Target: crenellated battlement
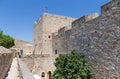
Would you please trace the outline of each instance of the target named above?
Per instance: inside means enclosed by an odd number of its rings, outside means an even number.
[[[102,16],[106,16],[107,14],[107,16],[114,13],[119,11],[120,13],[119,7],[120,9],[120,0],[113,0],[107,3],[101,7],[101,14]]]
[[[98,13],[92,13],[94,14],[90,14],[83,16],[76,20],[72,22],[72,28],[76,28],[73,26],[76,26],[76,23],[78,25],[84,23],[85,23],[94,19],[98,17],[99,16]]]
[[[59,29],[57,33],[56,31],[55,34],[53,32],[53,36],[60,34],[64,34],[65,32],[74,28],[77,28],[75,27],[77,23],[77,25],[78,25],[89,21],[94,19],[98,17],[98,14],[97,13],[93,13],[93,14],[86,15],[74,21],[73,21],[71,26],[66,26],[62,28]]]
[[[58,32],[56,36],[53,36],[53,42],[52,40],[53,48],[53,54],[56,55],[56,50],[57,52],[57,54],[68,54],[73,50],[79,51],[80,52],[84,52],[86,55],[86,57],[91,65],[93,69],[92,70],[94,75],[94,79],[120,79],[119,72],[120,74],[119,64],[120,58],[120,0],[113,0],[108,3],[102,6],[101,8],[102,12],[100,16],[98,18],[98,14],[95,13],[95,14],[86,15],[72,22],[72,28],[66,31],[65,27],[62,28],[58,30]]]

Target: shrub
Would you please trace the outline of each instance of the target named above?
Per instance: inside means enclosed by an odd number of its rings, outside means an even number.
[[[12,38],[12,37],[8,35],[4,35],[2,31],[0,31],[0,46],[2,46],[6,48],[10,48],[10,47],[14,46],[14,38]]]
[[[56,69],[53,74],[52,77],[52,79],[92,79],[92,73],[90,71],[91,68],[88,64],[85,58],[85,57],[84,53],[77,53],[76,51],[72,51],[71,54],[60,55],[57,59],[56,57],[56,62],[55,63]]]

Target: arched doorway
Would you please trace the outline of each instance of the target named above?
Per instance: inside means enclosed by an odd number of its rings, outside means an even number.
[[[45,73],[43,71],[41,74],[41,77],[45,77]]]
[[[51,79],[51,75],[52,75],[51,71],[47,71],[49,72],[47,73],[48,79]]]

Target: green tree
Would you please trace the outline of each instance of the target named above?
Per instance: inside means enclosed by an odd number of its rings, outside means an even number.
[[[6,48],[10,48],[10,47],[14,46],[14,38],[12,38],[12,37],[8,35],[4,35],[2,31],[0,31],[0,46],[2,46]]]
[[[85,58],[85,57],[84,53],[77,53],[76,51],[72,51],[71,54],[60,55],[57,59],[56,57],[56,62],[55,63],[56,69],[53,74],[52,77],[52,79],[92,79],[92,73],[90,71],[91,68],[88,64]]]

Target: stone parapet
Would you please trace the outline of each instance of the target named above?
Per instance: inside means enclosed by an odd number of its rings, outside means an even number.
[[[10,50],[0,46],[0,79],[4,79],[8,74],[9,69],[11,65],[13,59],[16,55],[16,52],[13,52]]]
[[[98,13],[92,13],[94,14],[90,14],[83,16],[76,20],[72,22],[72,25],[75,26],[75,24],[79,24],[87,22],[96,18],[99,16]]]
[[[102,16],[109,16],[115,13],[116,12],[120,12],[119,8],[120,10],[120,0],[112,0],[108,3],[107,3],[101,7],[101,12]]]

